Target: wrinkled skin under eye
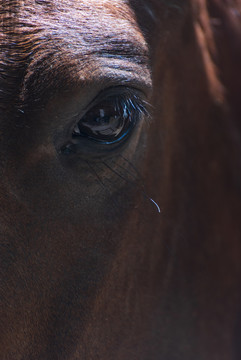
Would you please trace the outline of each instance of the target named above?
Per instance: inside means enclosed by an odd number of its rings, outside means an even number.
[[[75,126],[72,133],[72,138],[73,142],[66,145],[61,149],[62,153],[67,154],[77,152],[77,147],[81,140],[86,139],[95,143],[96,144],[107,145],[118,144],[126,140],[139,120],[142,115],[146,115],[147,113],[145,102],[138,96],[130,92],[125,92],[127,93],[109,96],[92,106],[92,107],[81,119]]]

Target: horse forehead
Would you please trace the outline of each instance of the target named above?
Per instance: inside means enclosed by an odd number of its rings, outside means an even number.
[[[69,52],[77,52],[80,54],[84,54],[99,50],[103,52],[103,45],[110,50],[116,46],[124,48],[124,53],[126,53],[126,44],[131,45],[129,48],[129,53],[138,53],[146,54],[148,50],[145,40],[137,24],[134,13],[124,0],[118,0],[112,1],[106,0],[102,1],[94,0],[89,1],[83,0],[72,1],[66,0],[57,1],[53,0],[48,1],[42,0],[28,0],[24,2],[20,1],[17,7],[10,4],[3,8],[3,13],[7,14],[6,19],[3,23],[3,28],[10,27],[14,27],[14,34],[7,32],[8,37],[17,36],[16,42],[22,42],[26,47],[20,51],[27,53],[31,42],[34,47],[43,45],[46,49],[52,46],[57,47],[60,42],[62,46],[65,43]]]
[[[24,4],[21,2],[17,11],[18,19],[19,22],[27,26],[39,27],[41,29],[48,29],[52,28],[52,33],[61,29],[61,32],[64,36],[64,32],[73,30],[73,35],[75,38],[74,33],[78,36],[82,33],[91,35],[95,37],[110,36],[118,30],[122,35],[129,33],[131,31],[134,36],[139,36],[139,40],[142,40],[140,32],[136,24],[135,16],[133,12],[126,2],[127,1],[119,0],[112,1],[106,0],[102,1],[94,0],[89,1],[83,0],[71,1],[67,0],[55,1],[27,0]],[[15,11],[13,15],[17,15]]]
[[[148,47],[141,31],[137,24],[134,14],[127,2],[123,0],[106,0],[102,1],[94,0],[78,0],[74,1],[64,0],[57,1],[31,0],[17,1],[3,6],[7,26],[3,25],[4,32],[7,36],[6,47],[8,51],[11,43],[10,55],[12,59],[11,63],[6,65],[6,74],[10,73],[10,68],[18,69],[19,64],[24,64],[18,72],[22,72],[23,86],[19,91],[20,97],[25,104],[27,97],[27,90],[34,81],[35,85],[36,95],[40,99],[42,87],[37,85],[36,81],[43,83],[44,76],[49,87],[59,88],[55,83],[56,79],[71,84],[95,80],[105,75],[108,67],[115,78],[124,62],[125,70],[129,77],[136,74],[150,84]],[[41,78],[36,78],[36,70],[41,73]],[[7,87],[11,83],[12,79],[8,80]],[[12,27],[14,31],[7,31]]]

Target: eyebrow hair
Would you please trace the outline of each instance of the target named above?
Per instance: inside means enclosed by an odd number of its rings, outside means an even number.
[[[110,22],[104,28],[102,23],[95,24],[96,17],[85,20],[81,25],[66,18],[64,13],[56,20],[49,23],[44,16],[40,15],[40,19],[25,19],[14,17],[11,25],[8,17],[3,25],[3,29],[5,33],[5,49],[0,50],[0,70],[4,69],[5,82],[4,86],[5,98],[2,102],[6,101],[7,94],[9,98],[9,103],[13,102],[10,98],[18,94],[16,105],[19,109],[27,104],[39,102],[50,94],[62,89],[67,89],[80,84],[77,74],[87,74],[86,69],[100,60],[109,62],[109,67],[118,70],[118,60],[126,63],[126,71],[131,71],[133,65],[149,68],[149,58],[148,49],[143,38],[139,35],[137,27],[130,22],[126,22],[123,15],[123,26],[116,27]],[[110,60],[114,61],[110,66]]]

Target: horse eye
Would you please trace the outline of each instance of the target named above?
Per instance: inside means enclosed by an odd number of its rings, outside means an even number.
[[[132,91],[127,91],[121,94],[110,95],[100,101],[94,103],[94,104],[78,122],[72,131],[71,137],[71,141],[61,148],[61,152],[66,155],[76,153],[81,153],[83,150],[82,144],[83,139],[102,145],[110,145],[114,144],[118,145],[127,140],[135,126],[143,115],[148,115],[146,107],[147,104],[140,95],[136,94]]]
[[[137,119],[135,109],[131,107],[129,101],[123,101],[123,99],[114,98],[114,99],[111,98],[95,106],[85,114],[75,127],[72,136],[73,138],[84,137],[96,142],[104,144],[111,144],[116,143],[126,137],[135,125]]]

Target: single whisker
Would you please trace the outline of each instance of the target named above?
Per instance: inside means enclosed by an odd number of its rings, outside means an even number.
[[[159,214],[160,213],[161,213],[160,207],[158,205],[153,199],[149,197],[145,191],[145,189],[143,189],[135,182],[125,177],[117,171],[115,170],[105,162],[102,161],[103,164],[111,171],[116,175],[120,177],[122,179],[127,182],[131,185],[136,187],[137,185],[139,189],[144,197],[151,201],[155,206]]]
[[[159,213],[161,213],[161,210],[159,206],[152,198],[148,197],[151,202],[153,202],[153,203],[156,207]]]

